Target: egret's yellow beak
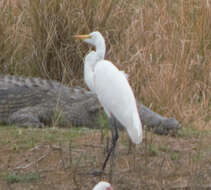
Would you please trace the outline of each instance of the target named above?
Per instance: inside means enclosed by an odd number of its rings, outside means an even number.
[[[83,39],[90,39],[91,37],[89,34],[87,35],[73,35],[74,38]]]

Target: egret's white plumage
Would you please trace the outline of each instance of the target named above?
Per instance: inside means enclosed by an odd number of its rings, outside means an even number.
[[[97,183],[93,189],[94,190],[113,190],[111,184],[107,183],[109,182],[102,181],[98,183],[98,185]]]
[[[125,73],[126,72],[121,70],[120,72],[124,75],[124,78],[125,76],[127,80],[128,79],[128,75],[129,74]]]
[[[131,88],[126,78],[111,62],[104,60],[97,62],[95,67],[94,78],[94,82],[95,90],[100,102],[107,112],[111,114],[125,127],[132,141],[137,144],[141,142],[142,138],[141,122],[140,121],[135,99]]]
[[[82,39],[86,42],[96,47],[96,51],[92,51],[85,57],[84,78],[87,85],[91,91],[95,92],[97,96],[105,111],[109,118],[115,117],[126,129],[133,143],[139,144],[142,140],[142,126],[137,107],[135,98],[132,90],[129,84],[127,79],[127,75],[122,71],[121,71],[109,61],[104,60],[106,48],[104,39],[99,32],[93,32],[88,35],[75,35],[76,38]],[[114,149],[116,142],[118,138],[118,133],[113,140],[113,147],[111,151]],[[104,162],[106,163],[108,159]],[[108,157],[109,159],[110,152]],[[117,128],[116,131],[117,134]]]

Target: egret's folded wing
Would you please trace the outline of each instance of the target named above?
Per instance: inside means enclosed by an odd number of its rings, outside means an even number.
[[[103,60],[98,62],[95,68],[94,75],[94,82],[96,93],[100,102],[105,109],[107,111],[113,114],[120,123],[126,128],[129,135],[134,143],[140,143],[142,139],[142,127],[138,112],[134,95],[132,90],[126,78],[112,63],[108,61]]]

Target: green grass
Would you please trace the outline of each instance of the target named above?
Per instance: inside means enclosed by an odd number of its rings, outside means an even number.
[[[41,180],[40,179],[40,174],[37,172],[33,172],[35,173],[27,173],[23,174],[13,173],[9,173],[5,176],[5,180],[6,180],[8,184],[19,183],[29,183],[37,181]]]
[[[183,128],[178,131],[178,137],[189,138],[194,138],[192,137],[196,138],[202,136],[206,136],[211,134],[211,131],[203,130],[204,131],[196,129],[190,126],[184,126]]]
[[[103,112],[99,112],[99,114],[97,116],[97,122],[103,130],[104,129],[107,128],[105,129],[110,129],[110,126],[108,118],[106,114],[104,113],[106,112],[101,111]]]
[[[43,142],[50,143],[60,141],[69,141],[74,139],[75,138],[79,137],[84,134],[90,133],[92,130],[85,128],[73,128],[69,129],[53,128],[38,129],[24,128],[20,128],[12,126],[8,126],[8,127],[4,126],[0,126],[0,145],[9,146],[13,146],[11,147],[15,150],[26,149],[34,147],[37,144]]]
[[[158,146],[154,144],[150,143],[147,145],[147,154],[150,156],[154,157],[155,156],[159,156],[160,151]]]
[[[180,158],[181,157],[179,152],[172,151],[170,156],[171,160],[179,160]]]

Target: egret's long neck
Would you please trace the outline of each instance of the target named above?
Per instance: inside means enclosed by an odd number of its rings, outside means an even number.
[[[84,78],[87,85],[90,90],[94,92],[94,70],[95,66],[97,63],[97,58],[96,53],[95,51],[91,51],[85,58],[84,73]]]
[[[105,42],[103,38],[101,38],[97,41],[96,46],[96,53],[98,57],[98,60],[104,59],[106,50]]]

